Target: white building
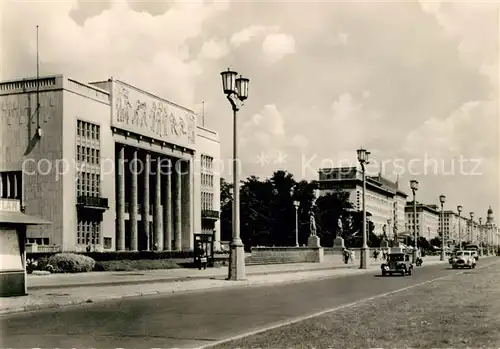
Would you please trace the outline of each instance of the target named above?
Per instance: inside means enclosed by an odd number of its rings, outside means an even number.
[[[366,211],[371,214],[370,220],[374,223],[374,230],[375,234],[383,234],[384,230],[390,238],[394,232],[395,227],[400,234],[404,230],[405,218],[404,211],[407,195],[399,189],[398,182],[393,182],[380,175],[366,178]],[[349,199],[354,208],[358,210],[362,210],[362,173],[357,167],[341,167],[339,168],[324,168],[319,170],[319,177],[320,195],[324,195],[338,191],[348,192],[350,194]]]
[[[413,236],[415,227],[416,224],[417,236],[430,240],[438,236],[440,211],[436,205],[426,205],[417,202],[416,209],[416,220],[414,216],[414,211],[413,202],[407,202],[405,209],[406,225],[406,229],[407,233]]]
[[[219,173],[212,165],[220,163],[220,145],[217,133],[199,126],[194,111],[121,81],[111,79],[87,84],[61,75],[31,78],[0,82],[0,101],[2,112],[0,120],[0,199],[19,201],[28,214],[40,216],[53,225],[28,228],[27,242],[59,248],[64,251],[85,251],[190,250],[194,249],[194,234],[215,231],[215,240],[220,241],[219,218]]]

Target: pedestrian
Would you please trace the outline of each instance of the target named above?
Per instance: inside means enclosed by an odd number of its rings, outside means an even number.
[[[355,255],[355,251],[353,250],[351,250],[351,257],[350,255],[351,259],[351,262],[354,263],[355,263],[355,259],[356,259]]]
[[[374,257],[375,261],[377,261],[379,253],[378,249],[375,249],[374,252]]]
[[[347,264],[348,264],[350,255],[349,250],[346,248],[345,247],[343,251],[344,263]]]

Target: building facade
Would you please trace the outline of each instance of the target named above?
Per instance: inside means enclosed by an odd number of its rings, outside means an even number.
[[[398,182],[392,182],[378,174],[378,176],[366,176],[366,209],[371,215],[370,219],[374,225],[374,233],[380,235],[385,232],[388,236],[392,237],[396,229],[398,233],[403,232],[405,221],[404,211],[407,195],[399,189]],[[361,171],[356,167],[340,167],[338,168],[325,168],[319,170],[319,177],[320,195],[324,195],[338,191],[348,192],[350,202],[356,210],[362,211],[362,193],[363,187]]]
[[[28,241],[58,247],[63,251],[193,250],[194,233],[215,231],[216,241],[221,240],[218,221],[219,201],[219,174],[211,167],[220,157],[220,146],[217,134],[197,125],[196,115],[192,111],[118,80],[111,79],[87,84],[60,75],[33,79],[25,79],[0,83],[0,102],[2,109],[0,137],[0,182],[2,198],[21,198],[26,212],[53,222],[51,226],[29,228],[27,235]]]
[[[406,230],[412,237],[415,231],[415,226],[416,226],[417,237],[424,237],[427,241],[439,236],[440,211],[436,205],[427,205],[416,202],[416,216],[415,218],[413,202],[407,202],[405,209],[406,225]]]

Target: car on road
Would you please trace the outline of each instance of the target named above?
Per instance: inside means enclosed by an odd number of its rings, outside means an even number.
[[[456,252],[455,252],[451,253],[451,254],[448,260],[448,261],[450,265],[453,265],[454,262],[457,258]]]
[[[387,261],[381,264],[381,268],[382,276],[390,275],[395,274],[399,274],[403,276],[408,275],[412,275],[413,265],[410,261],[410,253],[407,253],[404,249],[398,248],[392,248],[387,257]]]
[[[472,269],[476,267],[476,263],[477,263],[474,255],[474,251],[466,250],[461,250],[456,252],[456,259],[453,261],[452,266],[453,269],[462,268],[468,268]]]

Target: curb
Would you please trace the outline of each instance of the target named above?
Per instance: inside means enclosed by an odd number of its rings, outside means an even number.
[[[78,283],[72,284],[48,285],[28,286],[28,291],[59,289],[85,287],[100,287],[111,286],[134,285],[143,284],[166,283],[172,283],[197,280],[203,280],[223,278],[223,275],[206,275],[202,276],[174,277],[142,280],[132,280],[113,282],[91,283]],[[278,274],[290,274],[302,272],[323,271],[327,270],[348,269],[357,269],[357,265],[326,267],[312,268],[278,271],[280,270],[261,272],[247,273],[248,276],[275,275]]]
[[[277,282],[271,280],[259,281],[250,284],[247,280],[230,282],[223,285],[213,284],[189,290],[174,290],[139,292],[127,294],[119,296],[109,296],[63,301],[59,303],[37,304],[18,307],[14,308],[0,309],[0,315],[29,312],[49,309],[60,308],[75,305],[89,304],[97,302],[158,295],[164,295],[182,293],[181,294],[211,291],[216,291],[221,289],[234,288],[243,288],[267,286],[282,284],[300,283],[306,281],[322,280],[337,277],[370,273],[378,270],[378,268],[359,269],[357,266],[352,266],[348,267],[343,267],[319,269],[294,271],[278,274],[289,274],[301,272],[348,269],[354,269],[354,274],[338,275],[321,275],[310,277],[305,277]],[[447,263],[439,261],[426,264],[419,268]],[[258,275],[275,274],[279,273],[265,272]],[[187,278],[182,281],[190,281]],[[254,275],[258,274],[249,274],[249,276]],[[193,281],[197,279],[191,278]],[[222,279],[217,281],[224,281]]]

